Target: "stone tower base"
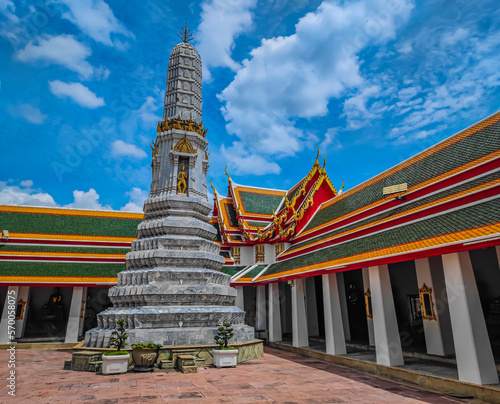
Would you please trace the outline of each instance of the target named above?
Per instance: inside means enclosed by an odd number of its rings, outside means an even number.
[[[127,347],[142,342],[160,344],[165,347],[180,346],[211,345],[215,343],[214,337],[217,332],[218,326],[214,327],[196,327],[172,328],[127,329]],[[104,348],[108,347],[113,330],[111,329],[94,329],[86,332],[84,346],[89,347]],[[244,343],[254,341],[254,328],[246,325],[232,325],[234,336],[230,342],[233,343]]]

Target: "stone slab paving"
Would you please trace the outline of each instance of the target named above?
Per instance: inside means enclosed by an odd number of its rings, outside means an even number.
[[[93,373],[62,370],[63,362],[71,358],[71,350],[46,350],[40,351],[20,350],[16,351],[16,397],[9,397],[5,382],[9,370],[7,366],[9,358],[7,352],[0,352],[0,378],[4,381],[0,389],[0,403],[72,403],[91,402],[99,404],[132,403],[330,403],[432,403],[440,404],[472,402],[441,395],[414,387],[378,378],[352,369],[270,348],[266,348],[264,357],[240,365],[236,368],[217,369],[212,367],[200,368],[198,374],[184,374],[173,371],[158,371],[147,374],[128,373],[123,375],[107,376]]]

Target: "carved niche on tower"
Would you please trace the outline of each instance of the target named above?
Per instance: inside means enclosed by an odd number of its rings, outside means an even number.
[[[171,154],[173,158],[174,165],[176,168],[175,181],[176,193],[180,195],[188,195],[191,176],[193,172],[197,155],[197,150],[192,145],[186,134],[172,148]]]

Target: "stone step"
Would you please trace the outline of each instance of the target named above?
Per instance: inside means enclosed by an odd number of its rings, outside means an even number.
[[[183,373],[197,373],[197,368],[195,364],[195,357],[192,355],[182,354],[177,356],[177,368]]]

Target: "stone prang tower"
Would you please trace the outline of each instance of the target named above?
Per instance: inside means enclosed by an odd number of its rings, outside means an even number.
[[[233,342],[246,342],[254,340],[254,329],[244,324],[245,312],[235,306],[236,290],[229,286],[230,277],[220,271],[225,259],[219,255],[220,246],[213,241],[217,231],[208,222],[211,209],[207,196],[206,176],[209,165],[206,132],[202,124],[202,66],[199,54],[189,42],[190,38],[189,31],[185,29],[182,36],[183,41],[174,47],[169,60],[163,119],[158,125],[156,141],[152,144],[152,183],[149,197],[144,204],[144,220],[137,228],[137,240],[133,241],[131,250],[126,257],[127,270],[118,274],[118,284],[108,292],[114,307],[98,314],[98,327],[87,332],[85,338],[85,346],[98,347],[108,347],[110,337],[118,319],[124,319],[129,337],[128,346],[141,341],[159,343],[165,346],[180,346],[214,344],[214,336],[218,327],[225,322],[232,322],[234,330]]]

